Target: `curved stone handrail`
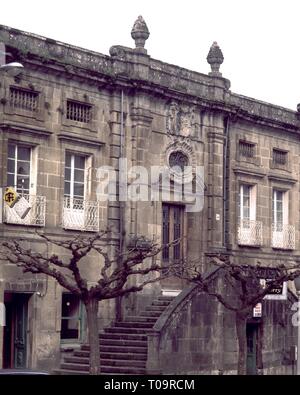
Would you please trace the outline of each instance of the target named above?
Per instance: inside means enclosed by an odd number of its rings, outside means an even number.
[[[152,330],[148,335],[148,346],[147,369],[147,374],[160,374],[161,372],[159,358],[160,342],[162,338],[164,333],[169,326],[172,322],[177,312],[181,311],[184,307],[192,298],[199,290],[198,284],[192,284],[183,290],[169,305],[156,322]],[[222,268],[214,266],[214,267],[204,274],[202,278],[206,279],[212,276],[218,272]]]

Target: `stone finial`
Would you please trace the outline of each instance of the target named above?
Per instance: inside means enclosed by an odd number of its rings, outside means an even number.
[[[134,40],[135,40],[135,44],[136,48],[143,49],[144,49],[145,43],[148,38],[150,34],[147,26],[142,16],[138,16],[137,20],[135,22],[131,31],[131,35]]]
[[[222,52],[216,41],[215,41],[210,48],[209,52],[207,56],[207,62],[209,63],[211,67],[211,72],[208,74],[213,75],[219,76],[223,75],[219,72],[220,65],[223,63],[224,59]]]

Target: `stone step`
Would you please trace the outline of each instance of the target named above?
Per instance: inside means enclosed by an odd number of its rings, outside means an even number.
[[[159,316],[160,318],[161,312],[157,311],[144,311],[141,313],[141,317],[155,317],[157,319]]]
[[[137,360],[127,360],[107,359],[102,359],[101,362],[101,366],[110,367],[125,367],[144,368],[145,370],[146,366],[146,362],[144,359],[143,361]]]
[[[101,364],[100,366],[105,366],[103,367],[110,366],[139,367],[145,368],[146,360],[120,359],[114,359],[112,358],[108,359],[100,358]],[[65,363],[74,364],[86,365],[89,366],[89,358],[73,357],[75,356],[71,357],[65,357],[64,361]]]
[[[128,316],[123,322],[115,322],[112,327],[105,328],[99,335],[101,374],[106,375],[124,375],[122,374],[137,375],[146,374],[147,352],[147,334],[151,333],[156,322],[166,308],[174,299],[174,297],[161,296],[152,302],[151,306],[145,306],[145,310],[138,316]],[[80,348],[65,356],[60,368],[55,371],[56,374],[66,375],[89,374],[89,363],[90,349],[89,345],[85,344]]]
[[[109,352],[112,356],[116,353],[120,353],[138,355],[147,355],[147,347],[141,347],[121,346],[104,346],[101,343],[100,347],[100,351],[101,355],[105,353],[108,354]],[[74,351],[73,355],[75,356],[84,357],[89,357],[89,349],[87,350],[80,350]]]
[[[103,346],[113,346],[122,347],[126,346],[137,347],[147,347],[147,340],[136,340],[134,337],[134,340],[130,339],[112,339],[109,337],[104,339],[100,339],[100,348]],[[90,349],[89,345],[86,344],[81,346],[81,350],[88,350]]]
[[[127,367],[113,366],[101,366],[101,373],[104,374],[108,373],[139,374],[145,374],[146,372],[146,368]],[[61,370],[77,372],[79,373],[84,372],[88,373],[89,369],[89,365],[83,364],[62,363],[61,366]]]
[[[108,327],[110,328],[105,328],[104,331],[106,333],[125,334],[147,334],[150,330],[151,332],[151,328],[143,328],[125,327]]]
[[[101,358],[105,360],[109,359],[126,360],[130,361],[131,360],[146,361],[147,359],[147,353],[136,353],[136,354],[131,352],[127,353],[123,352],[124,353],[109,353],[101,352],[100,355]]]
[[[87,375],[90,373],[87,371],[81,371],[66,369],[55,369],[54,371],[53,369],[53,374],[58,375]]]
[[[128,352],[114,350],[114,352],[108,352],[100,351],[100,358],[107,359],[118,359],[139,360],[146,360],[147,358],[147,349],[146,352],[139,353],[133,352],[128,351]],[[89,351],[77,351],[71,356],[65,356],[65,360],[66,362],[66,358],[72,357],[83,358],[89,358],[89,354],[90,355]]]
[[[175,297],[173,296],[160,296],[155,300],[162,301],[166,301],[171,302],[173,301]]]
[[[160,300],[156,300],[152,302],[152,306],[164,306],[165,308],[172,302],[168,301]]]
[[[131,333],[130,334],[126,333],[103,333],[99,335],[100,341],[101,343],[101,339],[120,340],[132,340],[147,341],[147,335],[143,334]]]
[[[148,307],[146,307],[146,311],[157,311],[161,313],[165,310],[166,307],[164,306],[158,306],[152,305]]]
[[[116,327],[137,328],[152,328],[154,324],[155,323],[147,322],[136,322],[124,321],[122,322],[117,322],[113,325]]]
[[[155,317],[151,317],[133,316],[127,316],[129,317],[125,318],[124,322],[143,322],[152,323],[154,324],[157,320],[157,318]]]

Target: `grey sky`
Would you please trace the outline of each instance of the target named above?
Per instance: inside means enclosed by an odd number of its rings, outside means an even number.
[[[231,91],[294,109],[300,100],[300,63],[299,36],[300,0],[250,0],[130,0],[53,0],[49,1],[29,0],[19,0],[7,1],[1,0],[0,24],[6,25],[107,54],[111,45],[134,46],[130,33],[133,24],[138,15],[143,15],[151,34],[146,44],[149,56],[200,72],[206,73],[210,70],[205,58],[213,41],[217,41],[223,52],[225,59],[221,69],[223,76],[231,80]]]

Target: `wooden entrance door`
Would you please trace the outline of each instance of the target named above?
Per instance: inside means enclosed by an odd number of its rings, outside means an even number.
[[[25,368],[27,364],[27,322],[28,300],[30,296],[29,294],[15,293],[9,293],[5,295],[6,303],[5,301],[6,309],[6,325],[4,333],[4,342],[3,365],[6,368]]]
[[[181,205],[169,204],[164,203],[162,206],[162,244],[166,245],[176,240],[180,240],[180,242],[172,246],[163,248],[162,255],[162,261],[164,266],[167,266],[173,263],[176,264],[180,264],[186,253],[185,237],[186,233],[186,225],[185,206]],[[162,289],[179,290],[183,288],[183,281],[174,276],[175,277],[170,277],[162,281]]]

